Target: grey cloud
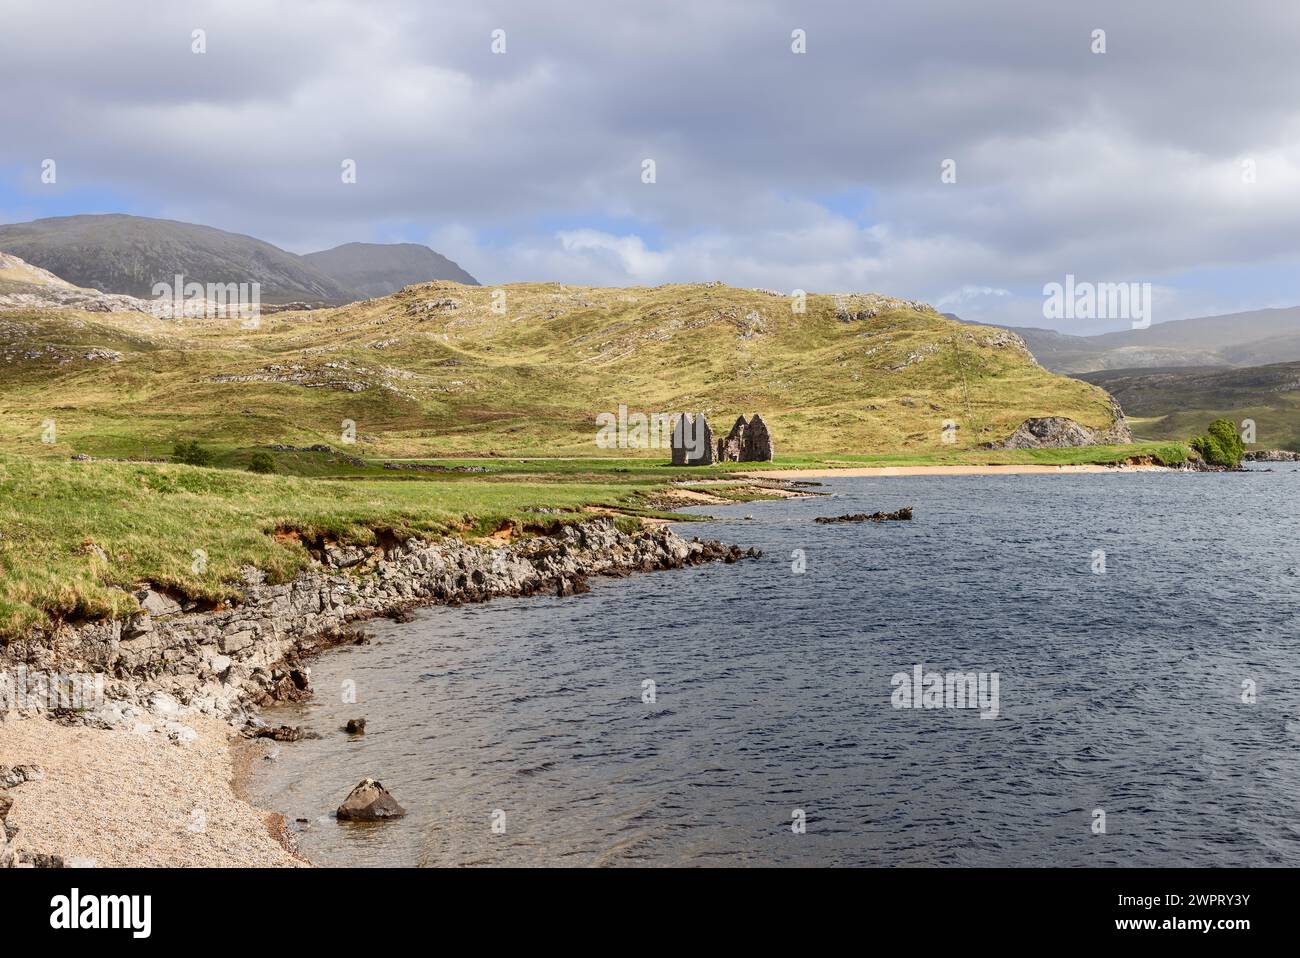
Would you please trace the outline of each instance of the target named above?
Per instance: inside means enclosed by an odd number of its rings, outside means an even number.
[[[463,245],[441,250],[489,280],[541,279],[611,283],[717,278],[752,285],[877,289],[934,300],[965,287],[1030,288],[1066,273],[1144,280],[1266,258],[1290,262],[1300,251],[1293,222],[1300,211],[1296,50],[1300,7],[1260,1],[1217,6],[1107,1],[1083,6],[1018,2],[666,3],[638,6],[603,3],[240,2],[120,3],[20,1],[9,6],[0,46],[0,84],[10,92],[0,166],[21,169],[33,198],[15,205],[41,216],[36,164],[46,155],[61,159],[61,188],[102,191],[137,199],[155,212],[248,232],[299,250],[416,229]],[[869,197],[862,223],[815,202],[839,194]],[[600,225],[610,216],[643,223],[663,247],[647,250],[634,233]],[[1244,192],[1234,169],[1246,155],[1260,158],[1260,181]],[[337,175],[344,156],[358,160],[359,183],[343,188]],[[591,234],[543,229],[542,222],[591,220]],[[659,183],[647,188],[638,178],[644,156],[658,162]],[[1106,29],[1108,53],[1096,57],[1087,49],[1092,28]],[[209,54],[189,53],[190,29],[207,29]],[[958,160],[958,184],[938,183],[940,161]],[[506,29],[509,53],[491,55],[489,32]],[[790,53],[790,30],[808,33],[808,54]]]

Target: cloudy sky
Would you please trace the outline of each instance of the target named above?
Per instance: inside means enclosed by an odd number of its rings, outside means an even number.
[[[718,279],[736,285],[822,292],[872,290],[933,302],[966,318],[1092,333],[1128,323],[1044,320],[1042,286],[1073,274],[1078,281],[1152,283],[1155,321],[1300,302],[1300,4],[1281,2],[900,0],[784,3],[744,0],[626,3],[387,0],[153,0],[0,0],[0,222],[86,212],[125,212],[206,223],[305,252],[353,240],[426,242],[490,284],[537,279],[610,286]],[[41,183],[41,162],[56,159],[57,183]],[[342,183],[343,160],[356,161],[357,183]],[[792,52],[793,30],[805,31],[806,54]],[[944,160],[955,161],[956,183],[941,182]],[[656,183],[643,183],[643,160],[654,160]],[[492,52],[494,30],[504,30],[505,53]],[[197,29],[206,32],[206,53],[192,52]],[[1105,30],[1105,53],[1093,53],[1095,30]]]

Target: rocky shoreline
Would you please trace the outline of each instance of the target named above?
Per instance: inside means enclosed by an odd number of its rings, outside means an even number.
[[[64,625],[32,633],[0,650],[0,671],[22,668],[28,678],[27,699],[43,700],[42,676],[92,673],[104,675],[104,696],[117,706],[82,711],[80,721],[114,727],[130,720],[119,708],[128,704],[173,716],[168,697],[181,709],[230,719],[268,702],[301,698],[309,680],[300,664],[304,656],[355,637],[346,626],[362,619],[398,615],[416,606],[483,601],[495,597],[551,593],[567,595],[583,592],[590,576],[617,576],[759,555],[714,541],[686,540],[664,525],[628,534],[619,530],[611,517],[562,526],[554,535],[541,535],[495,546],[474,544],[457,539],[391,541],[371,547],[345,546],[324,541],[302,542],[314,558],[313,568],[282,584],[267,584],[259,571],[247,568],[242,599],[230,608],[199,609],[196,604],[146,586],[135,594],[142,611],[130,619]]]
[[[1242,458],[1242,462],[1300,462],[1300,453],[1288,450],[1279,450],[1259,450],[1246,452]]]
[[[6,678],[8,702],[0,702],[0,744],[26,740],[37,751],[44,732],[16,728],[23,718],[89,736],[125,737],[169,750],[179,746],[208,749],[213,728],[234,726],[253,736],[267,729],[258,714],[258,706],[306,697],[311,691],[308,657],[331,646],[360,639],[354,623],[377,617],[403,615],[416,606],[484,601],[498,596],[571,595],[587,591],[587,578],[678,568],[714,561],[732,562],[761,553],[714,541],[686,540],[666,526],[652,526],[630,534],[620,531],[611,517],[599,517],[544,535],[491,545],[460,541],[389,540],[372,547],[347,546],[322,540],[301,542],[314,558],[313,567],[286,583],[268,584],[258,570],[246,569],[242,599],[229,607],[201,608],[195,603],[147,586],[135,593],[142,611],[130,619],[61,625],[32,633],[0,650],[0,674]],[[94,701],[68,701],[53,690],[75,676],[95,676]],[[13,846],[13,825],[0,824],[7,859],[20,864],[58,863],[59,857],[27,849],[26,862]],[[22,794],[6,797],[6,813]],[[40,835],[27,835],[29,841],[41,846]]]

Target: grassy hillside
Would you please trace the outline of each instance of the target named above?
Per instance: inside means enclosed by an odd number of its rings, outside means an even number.
[[[441,282],[412,287],[396,295],[330,310],[266,315],[257,329],[243,329],[236,320],[163,321],[135,315],[34,312],[0,313],[0,448],[37,455],[166,456],[178,439],[199,438],[225,455],[269,444],[341,443],[343,420],[356,423],[356,455],[394,457],[469,455],[597,455],[595,416],[624,404],[634,412],[704,411],[723,433],[738,414],[761,412],[773,429],[778,454],[952,451],[1004,436],[1030,416],[1064,415],[1096,427],[1110,422],[1107,396],[1094,386],[1048,373],[1033,362],[1016,337],[992,328],[962,325],[921,307],[879,297],[809,296],[806,314],[795,314],[787,297],[711,285],[599,290],[533,283],[492,289]],[[961,424],[955,448],[940,442],[947,418]],[[121,353],[120,362],[84,358],[95,347]],[[55,444],[42,443],[43,422],[55,421]]]
[[[1211,420],[1222,417],[1240,424],[1250,418],[1256,424],[1256,441],[1251,448],[1279,448],[1300,450],[1300,361],[1242,368],[1142,369],[1115,370],[1085,374],[1080,377],[1101,386],[1116,396],[1128,415],[1136,435],[1157,439],[1176,439],[1193,434]]]

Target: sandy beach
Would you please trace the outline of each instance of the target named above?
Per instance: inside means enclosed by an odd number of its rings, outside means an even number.
[[[281,826],[278,817],[257,809],[239,797],[235,789],[235,748],[231,726],[214,718],[187,715],[185,722],[199,735],[192,743],[174,743],[161,733],[63,726],[45,717],[11,718],[0,722],[0,754],[5,764],[39,764],[44,779],[22,783],[3,792],[15,802],[7,820],[20,828],[16,840],[18,851],[59,855],[69,862],[102,866],[293,867],[303,865],[272,836]]]
[[[1131,465],[1117,466],[1090,464],[1059,465],[1014,464],[1010,465],[936,465],[857,467],[765,470],[761,472],[740,473],[748,478],[791,479],[916,476],[959,476],[1037,474],[1129,473],[1133,472],[1170,471],[1167,467],[1154,465]]]

